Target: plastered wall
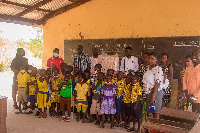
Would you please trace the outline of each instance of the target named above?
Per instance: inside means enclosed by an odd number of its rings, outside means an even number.
[[[200,7],[199,9],[200,1],[198,0],[93,0],[89,2],[48,20],[43,29],[44,36],[43,61],[43,67],[47,66],[46,65],[46,60],[53,55],[53,49],[56,47],[60,49],[60,57],[64,58],[64,40],[80,39],[79,33],[81,32],[83,39],[94,39],[117,38],[129,38],[152,37],[160,37],[183,36],[200,36]],[[71,62],[67,64],[72,64]]]

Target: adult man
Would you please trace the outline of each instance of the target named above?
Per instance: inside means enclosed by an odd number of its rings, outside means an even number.
[[[14,103],[15,104],[13,105],[16,109],[17,107],[16,95],[17,93],[17,81],[16,83],[17,76],[20,70],[20,66],[22,66],[22,65],[26,67],[27,69],[28,65],[28,59],[23,56],[25,56],[25,52],[23,48],[18,48],[17,51],[16,57],[12,60],[10,68],[11,68],[11,69],[14,73],[13,82],[12,91],[12,95]]]
[[[96,64],[101,64],[101,56],[98,55],[99,50],[97,48],[93,48],[95,49],[92,49],[93,56],[91,58],[90,56],[91,64],[91,68],[90,69],[91,73],[94,73],[94,68]]]
[[[120,71],[127,72],[134,74],[136,74],[134,73],[138,71],[139,64],[138,66],[138,58],[135,57],[131,55],[132,51],[132,48],[129,46],[125,48],[125,57],[122,58],[120,67]]]
[[[59,58],[59,49],[57,48],[56,47],[53,51],[53,57],[49,58],[47,61],[47,67],[50,68],[51,68],[51,67],[54,63],[58,69],[61,70],[60,64],[65,62],[64,61],[62,58]]]
[[[82,45],[78,45],[77,51],[78,51],[77,55],[75,55],[73,63],[74,67],[78,67],[80,71],[84,72],[87,68],[88,71],[90,68],[91,61],[88,55],[88,54],[82,52],[83,50],[83,46]]]

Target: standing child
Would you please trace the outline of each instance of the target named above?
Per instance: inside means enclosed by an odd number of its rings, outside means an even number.
[[[118,80],[116,86],[116,108],[117,118],[117,122],[116,123],[118,128],[120,126],[121,118],[121,107],[122,101],[123,91],[126,83],[124,77],[124,72],[120,71],[118,73]]]
[[[104,126],[105,118],[105,114],[110,114],[111,116],[111,129],[115,128],[114,127],[114,115],[116,112],[115,98],[116,90],[115,86],[111,84],[112,76],[109,74],[107,74],[106,79],[105,85],[102,87],[101,92],[101,109],[100,113],[102,114],[102,123],[100,127],[102,128],[106,127]]]
[[[80,120],[80,113],[82,110],[83,115],[83,118],[82,123],[85,123],[85,114],[87,110],[88,104],[87,100],[89,85],[84,82],[86,78],[85,74],[84,73],[80,73],[78,76],[78,82],[75,87],[75,95],[74,93],[75,97],[75,101],[77,102],[75,102],[78,114],[77,121],[78,123]]]
[[[50,106],[49,94],[48,89],[48,84],[49,82],[46,76],[45,75],[45,69],[41,69],[40,71],[40,75],[41,77],[37,79],[36,89],[37,99],[38,108],[40,113],[39,114],[38,118],[41,118],[43,115],[43,118],[46,118],[47,116],[46,110],[47,106]],[[42,108],[44,108],[44,113],[42,112]]]
[[[142,95],[142,86],[141,88],[139,81],[138,82],[139,78],[139,76],[138,75],[134,75],[132,79],[131,86],[131,107],[130,105],[131,109],[131,115],[133,118],[133,127],[128,129],[128,132],[135,131],[137,133],[141,132],[140,131],[141,120],[143,116],[142,113],[142,104],[140,100],[140,99]],[[135,128],[136,120],[137,119],[138,123],[138,127],[137,131]]]
[[[96,115],[97,113],[98,117],[97,120],[95,124],[98,125],[100,125],[100,116],[101,118],[100,108],[101,94],[101,90],[102,86],[106,83],[103,81],[104,75],[104,73],[100,72],[99,72],[97,76],[97,79],[93,85],[92,92],[93,96],[92,94],[92,103],[90,111],[91,116],[90,118],[90,122],[93,122],[94,120],[94,115]]]
[[[64,79],[65,80],[61,80],[60,85],[59,83],[58,87],[61,87],[60,96],[60,109],[62,112],[62,116],[61,121],[71,122],[70,121],[71,105],[72,88],[72,80],[70,79],[71,75],[71,73],[69,72],[65,72]],[[65,116],[65,112],[68,111],[68,115],[67,119]]]
[[[127,78],[126,76],[126,81],[125,81],[126,83],[123,91],[123,95],[121,108],[121,112],[123,116],[124,124],[122,124],[123,127],[127,129],[128,128],[130,127],[131,116],[130,111],[131,93],[130,94],[131,90],[131,84],[130,84],[132,79],[132,75],[133,77],[132,73],[128,73]]]
[[[37,72],[37,68],[33,67],[31,72],[30,75],[31,76],[28,82],[28,90],[29,94],[27,100],[29,103],[30,101],[30,110],[26,113],[31,114],[32,114],[35,107],[36,100],[35,96],[36,92],[36,87],[37,75],[36,77]]]
[[[112,76],[111,83],[112,85],[116,85],[117,80],[114,76],[114,72],[116,72],[112,69],[108,69],[107,71],[107,75],[108,74]]]
[[[17,100],[19,103],[19,111],[16,112],[16,114],[23,113],[21,112],[26,113],[27,101],[27,83],[30,78],[30,77],[29,73],[28,75],[25,69],[25,66],[21,66],[20,69],[20,71],[17,76],[17,80],[15,81],[17,81],[18,91],[18,95]],[[24,106],[25,104],[24,111],[22,111],[21,107],[22,103],[23,101]]]
[[[63,81],[65,73],[65,69],[67,66],[67,64],[65,63],[61,63],[60,65],[61,69],[59,73],[59,76]]]
[[[58,85],[61,81],[61,77],[60,79],[58,72],[59,74],[59,69],[55,68],[53,71],[53,77],[51,79],[51,90],[52,92],[50,96],[50,100],[52,109],[52,117],[56,116],[59,117],[60,101],[60,94]],[[55,111],[56,105],[57,107],[57,114]]]

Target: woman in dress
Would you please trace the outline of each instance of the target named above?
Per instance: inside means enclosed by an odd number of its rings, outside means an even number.
[[[169,64],[168,61],[168,55],[166,53],[162,53],[161,58],[161,63],[160,67],[162,67],[162,70],[164,74],[165,79],[168,79],[170,81],[172,78],[173,80],[173,68],[172,64]],[[163,89],[164,93],[163,98],[163,105],[164,107],[168,107],[169,109],[169,104],[171,100],[171,87],[169,83],[168,87]]]

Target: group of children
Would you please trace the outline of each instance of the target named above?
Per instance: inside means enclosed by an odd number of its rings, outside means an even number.
[[[142,116],[142,105],[141,101],[142,91],[142,87],[140,86],[139,79],[138,75],[134,75],[130,73],[126,75],[123,72],[119,71],[115,77],[114,74],[114,70],[108,69],[105,75],[101,70],[101,64],[95,64],[95,72],[92,74],[87,70],[81,73],[78,68],[74,68],[64,63],[61,63],[61,70],[57,69],[55,65],[54,65],[46,70],[44,69],[37,70],[35,67],[29,66],[26,72],[25,66],[21,66],[19,74],[17,75],[18,89],[18,93],[19,111],[15,112],[18,114],[23,113],[31,114],[37,106],[38,110],[36,114],[38,118],[47,118],[47,107],[49,107],[49,117],[59,117],[61,114],[61,121],[69,122],[73,118],[73,114],[77,115],[76,119],[78,123],[82,118],[82,122],[92,123],[96,120],[95,124],[101,126],[99,127],[104,128],[104,124],[110,117],[111,128],[118,127],[120,126],[125,128],[129,131],[140,131],[140,127]],[[131,129],[130,127],[131,118],[133,121],[133,126]],[[135,129],[136,120],[138,123],[138,130]],[[29,101],[29,106],[30,110],[26,112],[28,103]]]

